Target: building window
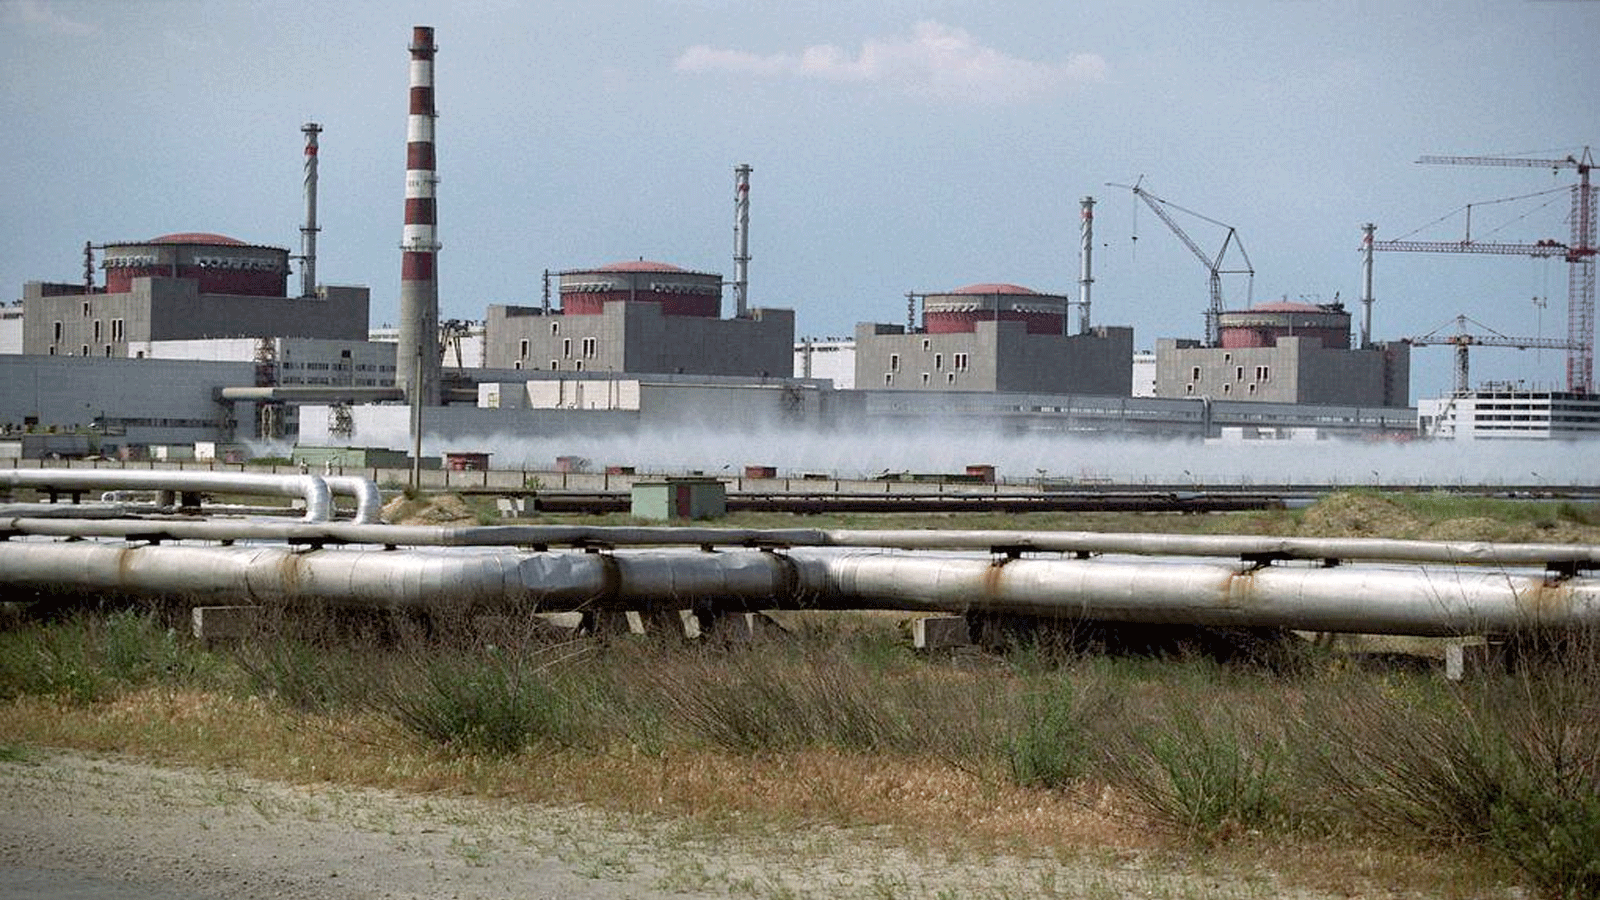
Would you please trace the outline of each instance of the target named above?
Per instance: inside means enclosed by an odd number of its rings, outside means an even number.
[[[926,338],[922,339],[922,350],[926,352],[931,349],[931,340]]]
[[[124,320],[120,318],[111,320],[111,338],[113,341],[120,342],[124,340]]]
[[[582,354],[584,358],[591,359],[597,357],[597,338],[593,337],[586,337],[582,339]]]
[[[529,356],[529,342],[526,338],[519,341],[519,360],[526,360]]]
[[[926,372],[921,373],[921,378],[922,384],[926,385],[930,383],[930,373]]]
[[[103,349],[105,357],[112,357],[112,347],[110,344],[106,344]]]
[[[552,371],[559,370],[559,362],[556,360],[550,360],[550,368]]]
[[[52,346],[48,348],[48,355],[56,355],[56,347]]]
[[[1256,380],[1260,382],[1266,381],[1270,379],[1270,366],[1264,365],[1256,366]]]
[[[55,321],[53,327],[53,342],[60,342],[63,334],[63,323],[60,321]]]
[[[560,322],[551,322],[551,336],[559,335],[560,331]]]
[[[1194,395],[1194,385],[1191,383],[1186,385],[1186,395]]]
[[[1232,358],[1231,353],[1224,353],[1224,362],[1231,362]]]
[[[82,305],[82,313],[84,318],[89,318],[91,314],[90,303],[86,300]]]
[[[1224,395],[1231,393],[1231,384],[1224,383],[1222,387],[1222,391]]]
[[[570,338],[564,338],[562,344],[563,348],[562,357],[566,359],[572,359],[572,342]]]
[[[574,371],[583,371],[584,367],[583,360],[580,359],[575,362],[574,367]]]
[[[957,372],[967,371],[969,366],[969,354],[964,352],[954,354],[953,361],[953,367]]]
[[[1244,367],[1239,365],[1236,369],[1236,381],[1242,381],[1244,374]]]
[[[1197,382],[1202,379],[1202,371],[1200,366],[1196,366],[1192,368],[1191,376],[1191,380]]]
[[[891,353],[889,360],[889,369],[891,372],[898,371],[900,367],[900,355],[897,353]],[[57,323],[57,336],[59,340],[60,328],[59,323]]]
[[[95,319],[92,326],[93,340],[97,342],[101,340],[102,326],[101,320]]]
[[[891,386],[893,383],[894,375],[891,371],[884,374],[884,382],[886,386]]]
[[[86,358],[89,354],[89,346],[86,344],[82,345],[80,355]]]
[[[1252,395],[1256,393],[1257,385],[1252,383],[1248,385],[1248,393]]]
[[[935,364],[934,366],[935,370],[942,370],[943,366],[943,353],[935,353]]]
[[[954,384],[956,379],[956,372],[951,372],[947,374],[947,383]]]
[[[515,360],[513,367],[516,371],[522,369],[523,365],[523,360]]]

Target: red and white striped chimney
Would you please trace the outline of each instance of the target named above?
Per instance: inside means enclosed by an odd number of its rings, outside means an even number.
[[[420,397],[421,405],[432,406],[440,403],[440,355],[438,335],[439,312],[436,273],[437,241],[434,76],[434,29],[427,26],[414,26],[411,48],[405,211],[402,251],[399,334],[396,363],[396,382],[412,401]]]

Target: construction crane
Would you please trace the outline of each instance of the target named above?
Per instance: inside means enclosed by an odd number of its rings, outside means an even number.
[[[1547,338],[1508,337],[1461,313],[1452,320],[1455,326],[1454,333],[1440,333],[1452,323],[1447,323],[1425,334],[1406,339],[1414,346],[1430,346],[1445,345],[1454,346],[1456,350],[1453,394],[1458,397],[1470,391],[1468,348],[1472,346],[1509,347],[1520,349],[1550,349],[1571,351],[1574,347],[1571,341]],[[1469,333],[1466,326],[1469,322],[1485,332],[1479,334]]]
[[[1568,319],[1567,358],[1567,391],[1588,394],[1594,389],[1596,254],[1596,194],[1590,180],[1592,157],[1590,147],[1584,147],[1580,153],[1554,159],[1489,156],[1453,156],[1423,155],[1416,162],[1424,164],[1507,166],[1576,170],[1580,181],[1571,188],[1571,236],[1565,244],[1549,238],[1531,243],[1473,242],[1469,228],[1462,242],[1448,242],[1398,240],[1373,242],[1375,250],[1521,255],[1537,258],[1562,257],[1569,265]]]
[[[1106,183],[1110,186],[1129,189],[1149,206],[1180,240],[1207,268],[1209,275],[1209,304],[1205,313],[1205,347],[1216,347],[1220,342],[1220,314],[1225,311],[1222,294],[1222,276],[1229,274],[1244,274],[1249,276],[1247,297],[1253,294],[1253,268],[1235,228],[1224,223],[1169,202],[1143,189],[1141,175],[1133,185]],[[1221,246],[1215,256],[1208,256],[1174,219],[1167,212],[1167,206],[1227,230]],[[1231,247],[1236,248],[1239,256],[1243,259],[1244,269],[1222,269],[1222,263]]]

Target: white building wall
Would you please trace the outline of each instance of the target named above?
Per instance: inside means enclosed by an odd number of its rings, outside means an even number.
[[[855,388],[855,362],[856,344],[853,338],[826,337],[804,339],[795,343],[793,376],[797,378],[824,379],[832,381],[836,389],[847,390]]]

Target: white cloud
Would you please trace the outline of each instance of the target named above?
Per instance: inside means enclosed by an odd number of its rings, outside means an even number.
[[[46,0],[17,0],[6,7],[10,10],[9,18],[15,19],[26,25],[63,35],[80,36],[96,33],[98,29],[93,25],[78,21],[57,10]]]
[[[1070,87],[1103,81],[1107,74],[1107,62],[1098,54],[1074,54],[1062,62],[1039,62],[1018,58],[979,43],[967,30],[931,21],[917,22],[908,37],[866,41],[856,55],[830,44],[808,46],[799,52],[765,55],[699,45],[687,49],[676,61],[677,70],[687,72],[720,72],[761,77],[788,77],[881,85],[903,93],[927,99],[979,103],[1010,103],[1024,101]]]

